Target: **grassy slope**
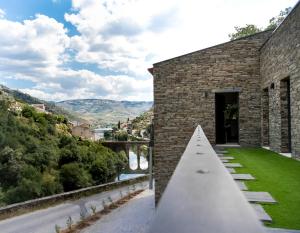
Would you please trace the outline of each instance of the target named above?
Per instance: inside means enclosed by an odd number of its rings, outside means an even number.
[[[294,229],[300,229],[300,162],[298,161],[281,156],[276,153],[263,149],[236,148],[228,149],[230,156],[231,154],[235,158],[234,162],[238,162],[242,164],[243,168],[236,169],[238,173],[248,173],[253,175],[256,179],[256,181],[248,181],[246,183],[250,191],[268,191],[278,202],[278,204],[272,205],[264,205],[264,208],[268,214],[272,217],[273,223],[268,225],[275,227]]]

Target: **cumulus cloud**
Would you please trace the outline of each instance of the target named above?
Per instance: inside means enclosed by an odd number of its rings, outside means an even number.
[[[96,64],[103,69],[117,70],[129,75],[136,76],[147,76],[146,70],[151,65],[147,59],[152,52],[148,42],[145,38],[155,37],[157,32],[160,33],[176,26],[177,18],[177,7],[178,0],[168,0],[162,1],[154,0],[150,1],[146,0],[106,0],[102,1],[92,0],[72,0],[74,12],[65,14],[65,19],[76,27],[80,34],[71,38],[71,46],[76,52],[76,58],[78,62]]]
[[[5,17],[5,13],[6,15],[5,11],[0,8],[0,19]]]
[[[271,8],[268,0],[258,0],[246,2],[234,0],[203,1],[193,0],[72,0],[72,8],[70,12],[65,14],[65,20],[76,28],[77,35],[69,36],[67,30],[63,24],[45,15],[37,15],[33,18],[20,22],[14,22],[5,18],[5,12],[0,9],[0,78],[4,77],[17,80],[29,80],[35,85],[30,88],[24,88],[23,91],[44,99],[56,100],[80,98],[102,98],[136,100],[152,100],[152,77],[146,70],[155,62],[224,42],[228,40],[228,34],[234,30],[234,26],[249,23],[265,26],[270,18],[289,5],[295,4],[296,0],[273,1]],[[92,71],[86,67],[92,67]],[[56,2],[61,0],[52,0]]]
[[[55,101],[67,99],[101,98],[119,100],[152,100],[152,80],[150,79],[136,80],[131,77],[122,75],[110,76],[103,76],[87,70],[81,70],[77,71],[71,70],[67,70],[63,71],[60,71],[57,76],[65,78],[60,78],[52,79],[47,82],[38,83],[34,88],[25,88],[20,90],[24,92],[43,99],[46,99]]]
[[[141,100],[152,100],[152,82],[150,78],[145,78],[141,80],[137,80],[127,75],[112,75],[104,76],[85,69],[75,70],[67,66],[67,62],[73,58],[69,55],[70,43],[79,50],[84,48],[87,44],[83,44],[75,37],[71,38],[67,35],[67,31],[62,24],[58,22],[54,19],[44,15],[36,15],[34,19],[21,22],[16,22],[5,19],[0,19],[0,73],[1,77],[16,80],[28,80],[34,83],[34,86],[30,88],[23,88],[22,91],[43,99],[58,101],[58,100],[74,98],[101,98]],[[114,57],[114,52],[121,47],[107,46],[107,54],[111,53]],[[97,44],[94,42],[94,48],[89,48],[97,51],[105,48],[97,48]],[[115,60],[113,64],[122,64],[122,60]],[[82,56],[83,61],[89,58]],[[2,83],[6,82],[1,80]]]
[[[1,44],[0,49],[0,68],[1,72],[10,72],[16,74],[21,74],[27,76],[33,76],[37,74],[44,74],[46,73],[51,76],[52,72],[66,60],[65,51],[69,44],[70,40],[66,33],[66,30],[62,24],[53,19],[43,15],[36,15],[36,18],[32,20],[25,20],[23,23],[10,21],[5,19],[0,19],[0,40]]]

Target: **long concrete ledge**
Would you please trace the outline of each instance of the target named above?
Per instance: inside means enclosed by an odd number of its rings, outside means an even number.
[[[19,213],[28,212],[28,211],[41,208],[58,204],[64,201],[78,199],[82,197],[87,196],[106,191],[121,187],[128,185],[134,184],[143,181],[148,180],[148,175],[143,175],[145,176],[141,176],[131,179],[127,179],[122,181],[112,182],[95,186],[93,186],[77,190],[40,198],[23,202],[10,205],[0,208],[0,219],[7,218],[7,216],[14,215]]]
[[[265,231],[254,210],[250,205],[227,170],[222,163],[208,141],[201,127],[198,126],[191,138],[162,196],[157,208],[156,215],[150,229],[149,233],[186,233],[261,233]]]

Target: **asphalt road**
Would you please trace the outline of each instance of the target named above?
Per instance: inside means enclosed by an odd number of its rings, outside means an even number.
[[[80,220],[80,213],[92,213],[91,206],[96,206],[97,211],[102,210],[102,201],[109,202],[108,197],[112,198],[114,201],[120,199],[121,195],[120,192],[121,190],[124,196],[128,190],[128,186],[110,191],[109,191],[87,197],[74,201],[69,201],[65,203],[52,207],[18,216],[8,219],[0,221],[0,233],[55,233],[55,226],[57,225],[64,229],[67,227],[67,220],[69,215],[75,223]],[[136,185],[136,190],[146,188],[148,182],[144,182]]]

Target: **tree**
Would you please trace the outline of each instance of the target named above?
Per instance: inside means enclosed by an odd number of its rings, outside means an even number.
[[[51,195],[62,192],[63,190],[63,188],[59,181],[58,171],[52,171],[51,172],[47,172],[43,173],[42,180],[42,190],[43,196]]]
[[[251,24],[245,24],[247,25],[243,27],[237,26],[233,27],[235,28],[235,32],[228,35],[230,39],[230,40],[234,40],[240,38],[254,34],[259,32],[262,31],[262,29],[261,29],[255,25]],[[292,9],[293,8],[289,7],[282,10],[281,10],[278,16],[274,17],[272,17],[269,21],[269,25],[265,28],[263,30],[268,30],[275,29],[285,18],[290,12]]]
[[[126,131],[122,130],[118,130],[115,134],[115,139],[119,141],[127,141],[128,139],[128,133]]]
[[[0,183],[3,188],[7,188],[10,186],[15,186],[21,178],[22,177],[21,172],[24,165],[24,164],[21,160],[21,156],[20,152],[16,151],[9,147],[5,147],[0,153]]]
[[[29,106],[25,106],[22,110],[21,114],[22,114],[23,117],[30,118],[34,116],[35,112],[34,108]]]
[[[6,202],[10,204],[12,203],[19,202],[39,197],[42,195],[42,177],[40,172],[32,166],[28,165],[27,165],[23,167],[21,174],[21,178],[17,186],[9,188],[6,194]]]
[[[119,120],[118,125],[118,129],[122,128],[121,127],[121,122]]]
[[[100,184],[106,182],[107,182],[107,178],[109,174],[109,172],[106,161],[103,159],[100,158],[93,162],[93,163],[91,167],[90,172],[94,181],[97,183],[95,184]]]
[[[292,9],[293,8],[289,7],[282,10],[281,10],[278,16],[274,17],[269,20],[269,24],[266,28],[266,30],[270,29],[274,29],[280,25],[281,23],[290,12]]]
[[[248,24],[244,27],[234,26],[236,32],[229,34],[230,40],[233,40],[247,36],[257,33],[261,31],[261,29],[256,26],[252,24]]]
[[[112,132],[110,131],[105,131],[104,133],[104,137],[107,141],[108,140],[112,138]]]
[[[90,174],[83,168],[82,164],[81,164],[74,162],[75,163],[71,163],[63,165],[60,172],[60,178],[62,182],[64,189],[64,191],[69,191],[89,186],[92,184],[92,180]]]

